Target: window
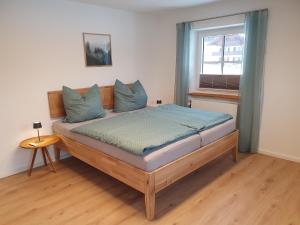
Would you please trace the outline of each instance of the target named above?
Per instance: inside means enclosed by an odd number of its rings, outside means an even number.
[[[199,32],[199,46],[201,50],[200,53],[200,83],[199,88],[229,89],[238,90],[239,86],[240,75],[242,75],[243,67],[243,60],[244,40],[245,38],[242,29],[234,32],[223,32],[226,34],[222,34],[222,32],[211,32],[214,34],[207,34],[204,32]]]

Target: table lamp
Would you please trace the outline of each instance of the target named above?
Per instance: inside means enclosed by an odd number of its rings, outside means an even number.
[[[42,126],[41,122],[34,122],[33,124],[33,128],[36,129],[37,129],[38,137],[38,141],[40,142],[41,141],[40,138],[39,132],[39,128],[42,128]]]

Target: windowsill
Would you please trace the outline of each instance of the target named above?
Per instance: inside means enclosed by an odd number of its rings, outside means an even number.
[[[234,101],[239,101],[240,98],[239,91],[229,90],[206,90],[207,89],[203,90],[195,91],[188,94],[193,97],[204,97],[218,99]]]

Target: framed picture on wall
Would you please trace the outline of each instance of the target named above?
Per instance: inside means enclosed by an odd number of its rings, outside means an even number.
[[[106,34],[105,34],[83,33],[83,37],[84,47],[86,66],[112,66],[111,45],[111,35],[107,34]]]

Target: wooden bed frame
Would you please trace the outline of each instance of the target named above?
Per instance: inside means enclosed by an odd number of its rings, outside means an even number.
[[[88,146],[80,143],[77,141],[66,137],[60,134],[57,134],[61,140],[58,144],[55,145],[55,152],[56,160],[60,160],[60,150],[63,149],[75,157],[113,177],[135,189],[141,192],[145,195],[145,200],[146,216],[148,220],[153,220],[155,216],[155,194],[178,180],[194,171],[207,163],[228,152],[232,153],[233,160],[237,162],[238,140],[238,130],[235,131],[206,146],[202,147],[167,164],[151,172],[147,172],[131,165],[127,163]],[[62,97],[62,91],[52,91],[48,93],[48,97],[50,113],[51,118],[59,118],[65,115]],[[113,95],[113,86],[105,86],[99,87],[102,97],[102,103],[106,109],[112,109],[114,100]],[[76,90],[83,95],[88,89],[86,88]]]

